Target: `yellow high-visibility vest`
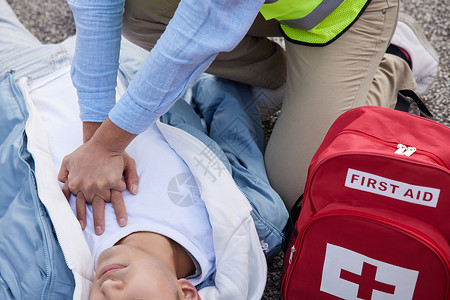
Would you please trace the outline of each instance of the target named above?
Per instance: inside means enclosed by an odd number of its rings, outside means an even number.
[[[266,20],[275,19],[280,22],[280,26],[284,34],[287,39],[296,43],[305,44],[315,46],[323,46],[328,44],[335,40],[351,26],[359,17],[370,2],[370,0],[267,0],[260,11]]]

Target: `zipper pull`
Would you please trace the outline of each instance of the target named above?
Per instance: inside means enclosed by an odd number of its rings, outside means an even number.
[[[400,155],[404,154],[404,153],[407,148],[406,146],[402,144],[398,144],[397,147],[397,151],[396,149],[395,154],[400,154]]]
[[[292,262],[293,256],[296,250],[295,246],[292,246],[289,259],[289,264],[293,263]]]
[[[402,154],[409,157],[410,156],[417,150],[416,147],[408,147],[404,153]]]

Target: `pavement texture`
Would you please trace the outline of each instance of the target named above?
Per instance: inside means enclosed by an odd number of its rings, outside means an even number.
[[[401,10],[415,18],[422,27],[427,37],[440,56],[440,64],[438,76],[426,94],[422,97],[437,121],[450,127],[450,71],[449,48],[450,8],[448,0],[403,0]],[[27,29],[43,43],[57,43],[74,34],[75,30],[73,18],[65,0],[7,0]],[[267,283],[266,289],[262,299],[281,299],[280,293],[283,253],[279,253],[269,264]],[[268,136],[276,119],[276,115],[263,124]],[[444,143],[442,147],[449,147],[450,145]]]

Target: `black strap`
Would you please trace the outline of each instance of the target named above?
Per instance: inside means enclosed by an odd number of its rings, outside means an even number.
[[[295,224],[299,216],[303,197],[303,193],[298,199],[292,208],[290,212],[288,220],[284,230],[284,242],[282,248],[284,253],[285,253],[292,235],[294,235],[296,239],[298,235],[297,229],[296,231],[295,226]]]
[[[395,108],[397,110],[403,111],[405,112],[409,112],[412,103],[416,104],[421,116],[431,120],[435,120],[432,114],[428,109],[424,103],[414,91],[410,90],[400,90],[397,95],[397,102]]]

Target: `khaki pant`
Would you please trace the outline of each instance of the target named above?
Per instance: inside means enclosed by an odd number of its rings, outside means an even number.
[[[282,36],[276,21],[266,22],[260,14],[245,38],[230,52],[223,52],[218,55],[206,72],[225,78],[244,83],[271,89],[275,89],[283,85],[286,80],[286,74],[285,51],[276,43],[265,37],[272,36]],[[180,0],[168,0],[164,1],[154,0],[126,0],[122,33],[127,39],[145,49],[150,51],[164,31],[166,26],[172,17]]]
[[[289,210],[303,191],[306,180],[307,169],[310,161],[330,126],[339,115],[352,108],[365,105],[373,105],[391,107],[395,106],[396,92],[400,89],[416,89],[415,81],[407,64],[399,58],[385,53],[396,26],[400,0],[373,0],[360,17],[338,40],[325,47],[312,47],[286,42],[286,58],[283,50],[275,43],[268,40],[265,36],[280,36],[278,26],[273,22],[266,22],[259,16],[246,36],[232,52],[219,54],[208,70],[212,74],[257,86],[274,89],[282,85],[286,78],[286,94],[280,115],[273,129],[265,154],[266,167],[271,184],[280,195]],[[126,38],[146,49],[151,50],[178,6],[178,0],[161,2],[156,0],[126,0],[123,34]]]

